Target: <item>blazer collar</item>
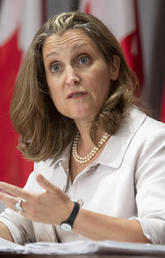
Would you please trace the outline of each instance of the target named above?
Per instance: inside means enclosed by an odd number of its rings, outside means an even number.
[[[141,111],[137,108],[133,108],[129,109],[118,130],[115,134],[111,136],[105,147],[103,151],[96,161],[95,160],[94,164],[99,163],[111,167],[115,168],[119,168],[123,159],[127,149],[133,138],[137,132],[138,130],[144,122],[146,118],[146,114]],[[58,163],[63,163],[63,166],[68,167],[69,160],[70,158],[70,154],[71,144],[69,144],[59,157],[58,156],[54,162],[54,166],[58,166],[60,164]]]
[[[100,156],[98,157],[97,162],[97,163],[101,163],[101,164],[116,168],[119,168],[121,164],[127,149],[133,138],[137,132],[138,130],[144,122],[146,118],[146,114],[136,108],[131,108],[122,122],[120,127],[118,131],[113,135],[111,136],[104,149]]]
[[[59,163],[63,164],[63,166],[67,168],[69,164],[70,157],[70,153],[71,147],[72,144],[70,143],[63,151],[60,155],[56,157],[56,158],[52,163],[54,166],[55,167],[59,165]]]

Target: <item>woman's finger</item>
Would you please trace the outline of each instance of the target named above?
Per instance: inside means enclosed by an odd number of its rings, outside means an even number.
[[[56,192],[59,188],[54,185],[48,181],[45,177],[40,174],[39,173],[36,177],[37,182],[39,183],[41,187],[43,187],[46,191],[50,192],[55,193],[55,190]]]
[[[0,194],[0,199],[2,202],[3,203],[8,207],[16,211],[18,211],[16,208],[16,203],[17,203],[19,199],[14,197],[11,195],[1,191]]]
[[[2,192],[1,190],[0,195],[0,199],[2,203],[3,203],[8,207],[13,208],[15,204],[16,200],[16,198],[9,194],[5,192]]]
[[[0,182],[0,190],[5,192],[9,195],[11,195],[15,197],[19,197],[23,199],[28,200],[31,198],[31,194],[26,191],[23,189],[19,187],[3,182]]]

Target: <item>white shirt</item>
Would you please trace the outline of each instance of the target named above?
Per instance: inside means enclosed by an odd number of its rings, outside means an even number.
[[[161,244],[165,244],[165,148],[165,125],[149,117],[139,110],[134,108],[129,113],[122,123],[119,130],[110,138],[99,157],[79,174],[71,185],[68,175],[69,167],[70,146],[52,163],[51,159],[39,162],[34,164],[34,170],[29,177],[25,189],[31,192],[40,192],[44,190],[37,184],[35,178],[36,174],[40,173],[46,177],[51,182],[59,187],[68,194],[73,201],[81,200],[83,204],[82,208],[111,216],[138,220],[146,237],[154,243]],[[59,227],[41,223],[31,222],[10,209],[6,209],[0,217],[0,221],[4,222],[9,229],[15,241],[22,244],[26,242],[39,241],[57,241],[57,239],[63,242],[77,240],[84,237],[72,232],[63,232]]]

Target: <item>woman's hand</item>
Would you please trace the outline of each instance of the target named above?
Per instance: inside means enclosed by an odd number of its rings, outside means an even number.
[[[44,178],[40,173],[36,177],[37,182],[39,183],[41,187],[45,189],[45,192],[37,194],[30,193],[23,189],[13,185],[2,182],[0,182],[0,190],[1,188],[0,196],[0,200],[8,207],[16,211],[15,206],[19,199],[23,200],[21,203],[23,210],[21,213],[21,215],[33,221],[45,223],[50,224],[60,224],[64,220],[68,218],[73,208],[74,204],[64,192]]]
[[[50,224],[59,224],[68,218],[73,208],[74,204],[65,193],[45,179],[42,175],[38,174],[36,178],[37,181],[44,190],[45,188],[45,192],[38,194],[34,194],[30,193],[25,190],[15,186],[6,183],[0,182],[0,200],[7,206],[11,208],[16,211],[15,205],[19,199],[23,200],[21,203],[23,210],[20,214],[33,221]],[[107,240],[133,242],[140,242],[149,243],[150,241],[145,237],[140,224],[138,221],[121,218],[117,218],[97,213],[84,209],[80,209],[79,213],[75,221],[74,226],[74,231],[79,234],[83,235],[88,238],[95,240]]]

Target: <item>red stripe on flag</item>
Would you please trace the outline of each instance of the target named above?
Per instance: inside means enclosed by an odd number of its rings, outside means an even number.
[[[85,11],[85,13],[90,14],[91,12],[91,7],[89,2],[87,2],[84,9]]]
[[[121,46],[124,52],[127,62],[131,68],[136,74],[139,80],[141,85],[143,85],[143,80],[144,78],[143,73],[143,69],[141,52],[139,48],[138,38],[137,31],[133,32],[135,33],[130,34],[121,41]]]
[[[12,126],[9,115],[9,109],[12,92],[13,91],[16,78],[18,72],[22,57],[22,51],[19,50],[17,46],[18,38],[18,29],[11,36],[5,44],[0,47],[0,75],[1,81],[0,88],[1,86],[0,103],[0,123],[1,127],[0,140],[0,169],[1,167],[0,176],[0,180],[22,186],[24,185],[27,179],[29,172],[29,168],[32,169],[32,163],[23,160],[21,153],[16,149],[17,142],[18,136]],[[24,162],[25,162],[26,172],[24,169]],[[26,167],[28,162],[28,168]]]
[[[136,74],[140,82],[141,90],[143,86],[144,77],[143,70],[143,69],[142,50],[141,45],[139,28],[138,15],[137,1],[135,0],[134,1],[135,20],[136,22],[136,30],[131,34],[130,34],[123,39],[121,41],[121,45],[123,50],[125,54],[126,59],[128,63],[131,68]]]

